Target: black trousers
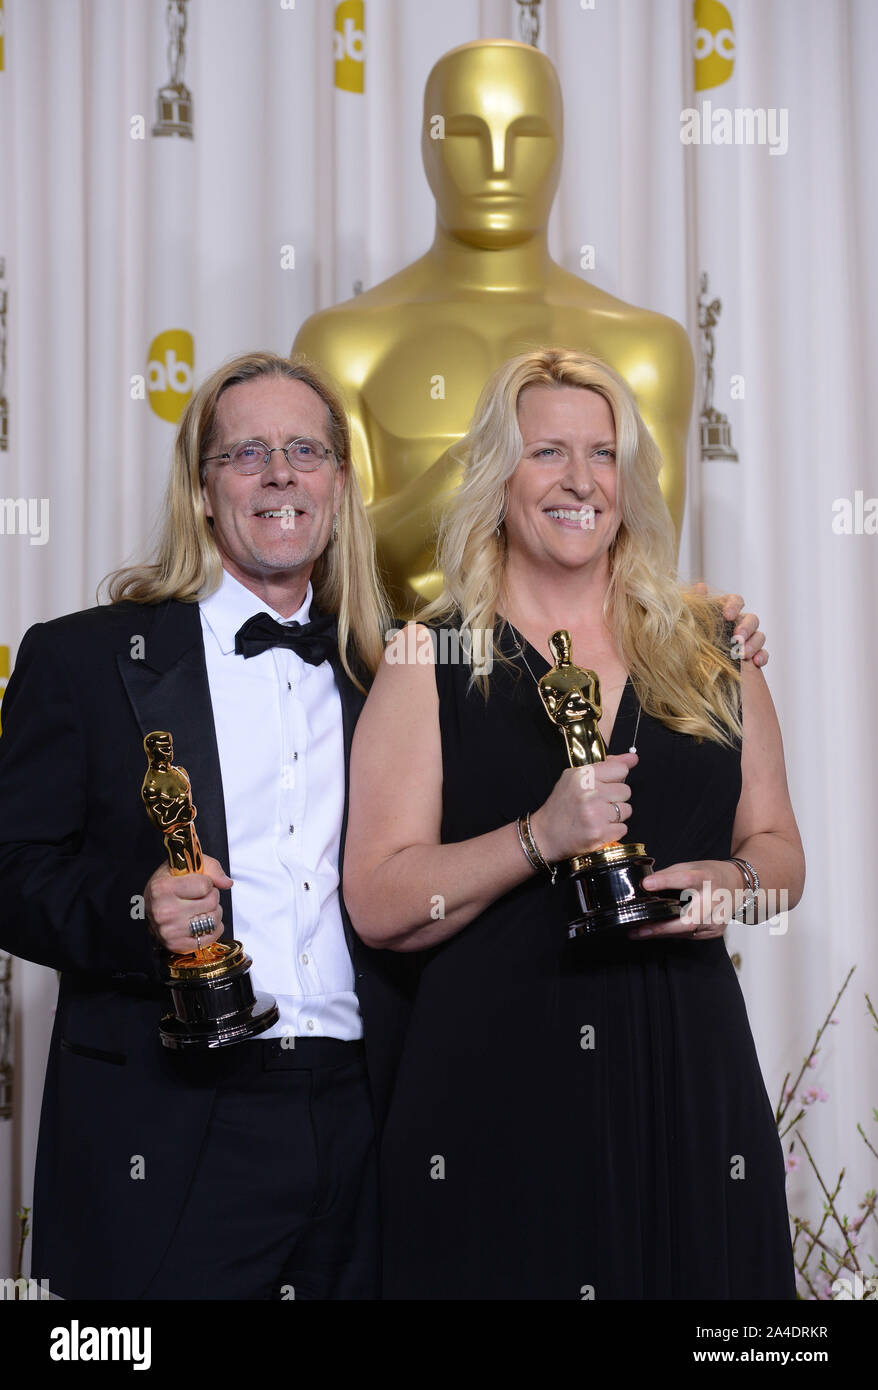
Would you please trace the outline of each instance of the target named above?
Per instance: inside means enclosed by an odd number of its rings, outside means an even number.
[[[158,1271],[142,1297],[149,1299],[377,1299],[378,1293],[377,1173],[375,1135],[361,1042],[297,1038],[293,1048],[282,1048],[280,1040],[247,1042],[201,1058],[179,1058],[184,1067],[211,1068],[218,1081],[210,1123],[178,1226]]]

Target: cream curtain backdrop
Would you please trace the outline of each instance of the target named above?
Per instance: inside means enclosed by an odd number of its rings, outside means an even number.
[[[878,7],[868,0],[699,0],[699,91],[695,93],[693,0],[543,0],[539,44],[558,67],[564,96],[567,145],[550,238],[555,258],[607,291],[681,320],[698,350],[700,276],[710,277],[703,306],[716,298],[713,402],[737,456],[702,459],[699,390],[692,430],[682,573],[743,592],[770,636],[769,680],[784,732],[791,789],[809,859],[808,887],[785,935],[743,928],[730,932],[771,1101],[798,1065],[850,964],[858,970],[808,1079],[830,1095],[807,1114],[804,1135],[829,1180],[845,1165],[845,1212],[878,1180],[875,1162],[856,1132],[878,1104],[878,1044],[864,1011],[863,990],[878,999],[878,953],[869,865],[878,829],[873,708],[878,538],[833,532],[833,501],[878,493],[870,443],[876,433],[878,199],[870,101],[878,42]],[[176,413],[190,386],[231,353],[262,346],[287,352],[303,318],[395,272],[429,246],[435,213],[420,161],[421,102],[427,72],[444,50],[477,37],[519,37],[516,0],[344,0],[5,0],[0,100],[0,251],[9,447],[0,453],[0,499],[33,499],[30,521],[9,504],[0,513],[0,642],[13,656],[28,625],[90,604],[103,574],[145,550],[162,497]],[[16,1207],[30,1204],[38,1115],[55,992],[53,972],[16,960],[13,972],[14,1115],[0,1122],[0,1278],[16,1269]],[[768,144],[682,144],[681,111],[717,107],[788,111],[788,151],[771,155]],[[169,25],[181,10],[187,18],[176,56],[179,80],[192,94],[192,137],[154,134],[157,90],[170,82]],[[805,1163],[787,1181],[792,1209],[820,1218],[821,1195]]]

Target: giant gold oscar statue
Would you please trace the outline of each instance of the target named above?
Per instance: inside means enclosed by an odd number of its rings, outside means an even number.
[[[377,536],[381,561],[400,612],[411,612],[418,598],[434,598],[441,584],[434,553],[436,520],[460,477],[452,451],[467,427],[481,389],[491,372],[509,357],[539,346],[558,346],[590,353],[607,361],[626,378],[663,457],[662,490],[679,531],[684,505],[685,451],[694,383],[693,354],[683,327],[667,317],[626,304],[563,269],[548,255],[547,226],[562,163],[562,103],[557,73],[546,56],[527,44],[498,40],[467,43],[442,56],[429,74],[425,91],[422,142],[424,164],[437,209],[435,240],[427,254],[371,289],[305,321],[293,346],[324,365],[342,388],[352,418],[354,455]]]

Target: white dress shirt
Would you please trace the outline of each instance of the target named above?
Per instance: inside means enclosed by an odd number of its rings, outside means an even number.
[[[235,634],[250,617],[265,611],[280,622],[308,622],[312,593],[310,582],[303,605],[291,619],[284,619],[225,571],[220,588],[199,605],[222,779],[229,848],[234,934],[252,958],[252,986],[276,998],[280,1021],[260,1036],[265,1039],[289,1035],[353,1040],[362,1037],[362,1024],[340,910],[338,862],[345,787],[341,701],[330,662],[314,667],[288,648],[274,648],[248,658],[235,654]]]

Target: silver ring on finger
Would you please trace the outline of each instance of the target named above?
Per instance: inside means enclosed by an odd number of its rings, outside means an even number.
[[[614,808],[616,813],[615,818],[615,823],[621,823],[622,819],[621,809],[619,804],[615,802],[610,803]]]
[[[201,936],[211,934],[215,929],[215,921],[212,915],[199,915],[190,920],[188,931],[190,935],[198,941]]]

